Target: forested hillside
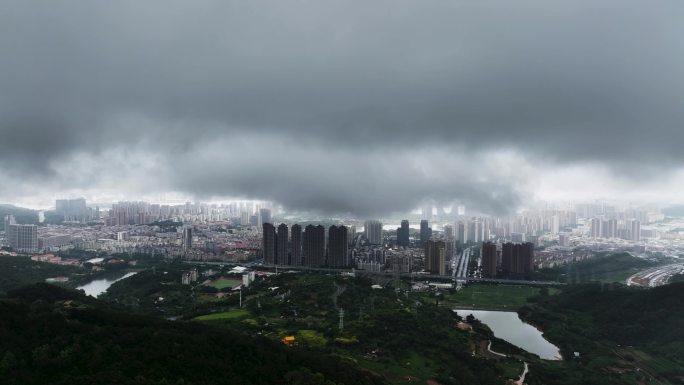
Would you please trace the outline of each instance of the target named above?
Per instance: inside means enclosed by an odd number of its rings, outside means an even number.
[[[285,347],[265,338],[252,338],[208,325],[192,322],[174,322],[104,309],[99,302],[80,293],[45,284],[37,284],[11,292],[8,298],[0,300],[0,374],[5,384],[177,384],[383,384],[380,378],[336,357],[310,353],[304,350]]]
[[[34,224],[38,223],[38,215],[37,211],[29,209],[17,207],[17,206],[6,204],[0,204],[0,230],[4,230],[4,219],[6,215],[14,215],[16,219],[17,223],[28,224]]]
[[[684,281],[650,289],[628,287],[620,284],[590,284],[566,287],[560,294],[550,297],[540,297],[536,304],[527,306],[520,310],[521,317],[540,327],[551,341],[560,346],[564,356],[586,376],[593,372],[607,374],[636,369],[642,373],[647,373],[646,380],[652,377],[674,383],[684,383],[684,285]],[[543,378],[543,369],[537,367],[530,378]],[[562,376],[567,379],[572,371],[567,368]],[[531,383],[544,383],[550,379],[545,378]]]

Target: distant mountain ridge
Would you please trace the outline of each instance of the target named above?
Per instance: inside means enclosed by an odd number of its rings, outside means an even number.
[[[16,219],[17,223],[28,224],[38,224],[38,212],[39,211],[20,207],[10,204],[0,204],[0,230],[4,230],[4,219],[6,215],[14,215]]]

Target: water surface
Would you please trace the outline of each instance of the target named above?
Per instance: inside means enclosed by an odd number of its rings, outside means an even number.
[[[111,279],[107,278],[99,279],[94,280],[84,285],[77,287],[77,289],[84,290],[86,295],[94,297],[97,297],[103,293],[108,290],[111,285],[116,282],[129,277],[136,274],[138,272],[129,272],[122,276],[115,279]]]
[[[471,314],[491,329],[496,337],[504,340],[528,352],[538,355],[540,358],[548,360],[557,360],[561,359],[560,351],[556,346],[544,339],[541,332],[537,329],[521,320],[516,312],[510,312],[479,310],[455,309],[459,316],[464,318],[468,315]]]

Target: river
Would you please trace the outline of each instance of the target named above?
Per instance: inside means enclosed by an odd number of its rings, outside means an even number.
[[[471,314],[491,329],[496,337],[504,340],[524,350],[537,355],[541,358],[547,360],[557,360],[561,359],[560,351],[556,346],[544,339],[541,332],[537,329],[521,320],[516,312],[489,311],[483,310],[471,310],[455,309],[459,316],[464,318],[468,315]]]
[[[76,288],[80,290],[84,290],[86,295],[94,297],[97,297],[106,291],[107,291],[110,286],[116,282],[134,275],[138,272],[130,272],[118,278],[114,279],[103,278],[94,280],[84,285],[78,287]]]

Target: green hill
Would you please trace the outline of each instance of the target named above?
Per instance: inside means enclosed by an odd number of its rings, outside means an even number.
[[[229,330],[193,322],[169,321],[106,309],[99,301],[85,296],[81,293],[45,284],[37,284],[11,292],[8,298],[0,300],[0,374],[5,384],[175,384],[383,384],[379,377],[337,357],[310,353],[305,350],[289,348],[265,338],[251,338]]]
[[[595,383],[586,376],[595,375],[598,383],[632,383],[624,373],[631,373],[636,381],[641,377],[645,381],[655,380],[664,383],[684,383],[684,294],[684,281],[650,289],[634,288],[618,284],[591,284],[565,287],[560,294],[544,298],[540,296],[537,303],[523,308],[519,312],[522,318],[540,327],[548,339],[559,346],[565,358],[571,363],[564,367],[564,383],[575,383],[568,380],[575,369],[583,374],[576,383]],[[552,383],[554,368],[533,367],[530,383]],[[610,375],[625,370],[617,382],[610,382]],[[574,352],[579,352],[579,358],[574,358]]]
[[[16,217],[17,223],[28,224],[38,224],[38,212],[34,210],[23,208],[8,204],[0,204],[0,230],[4,230],[4,219],[6,215],[13,215]]]

